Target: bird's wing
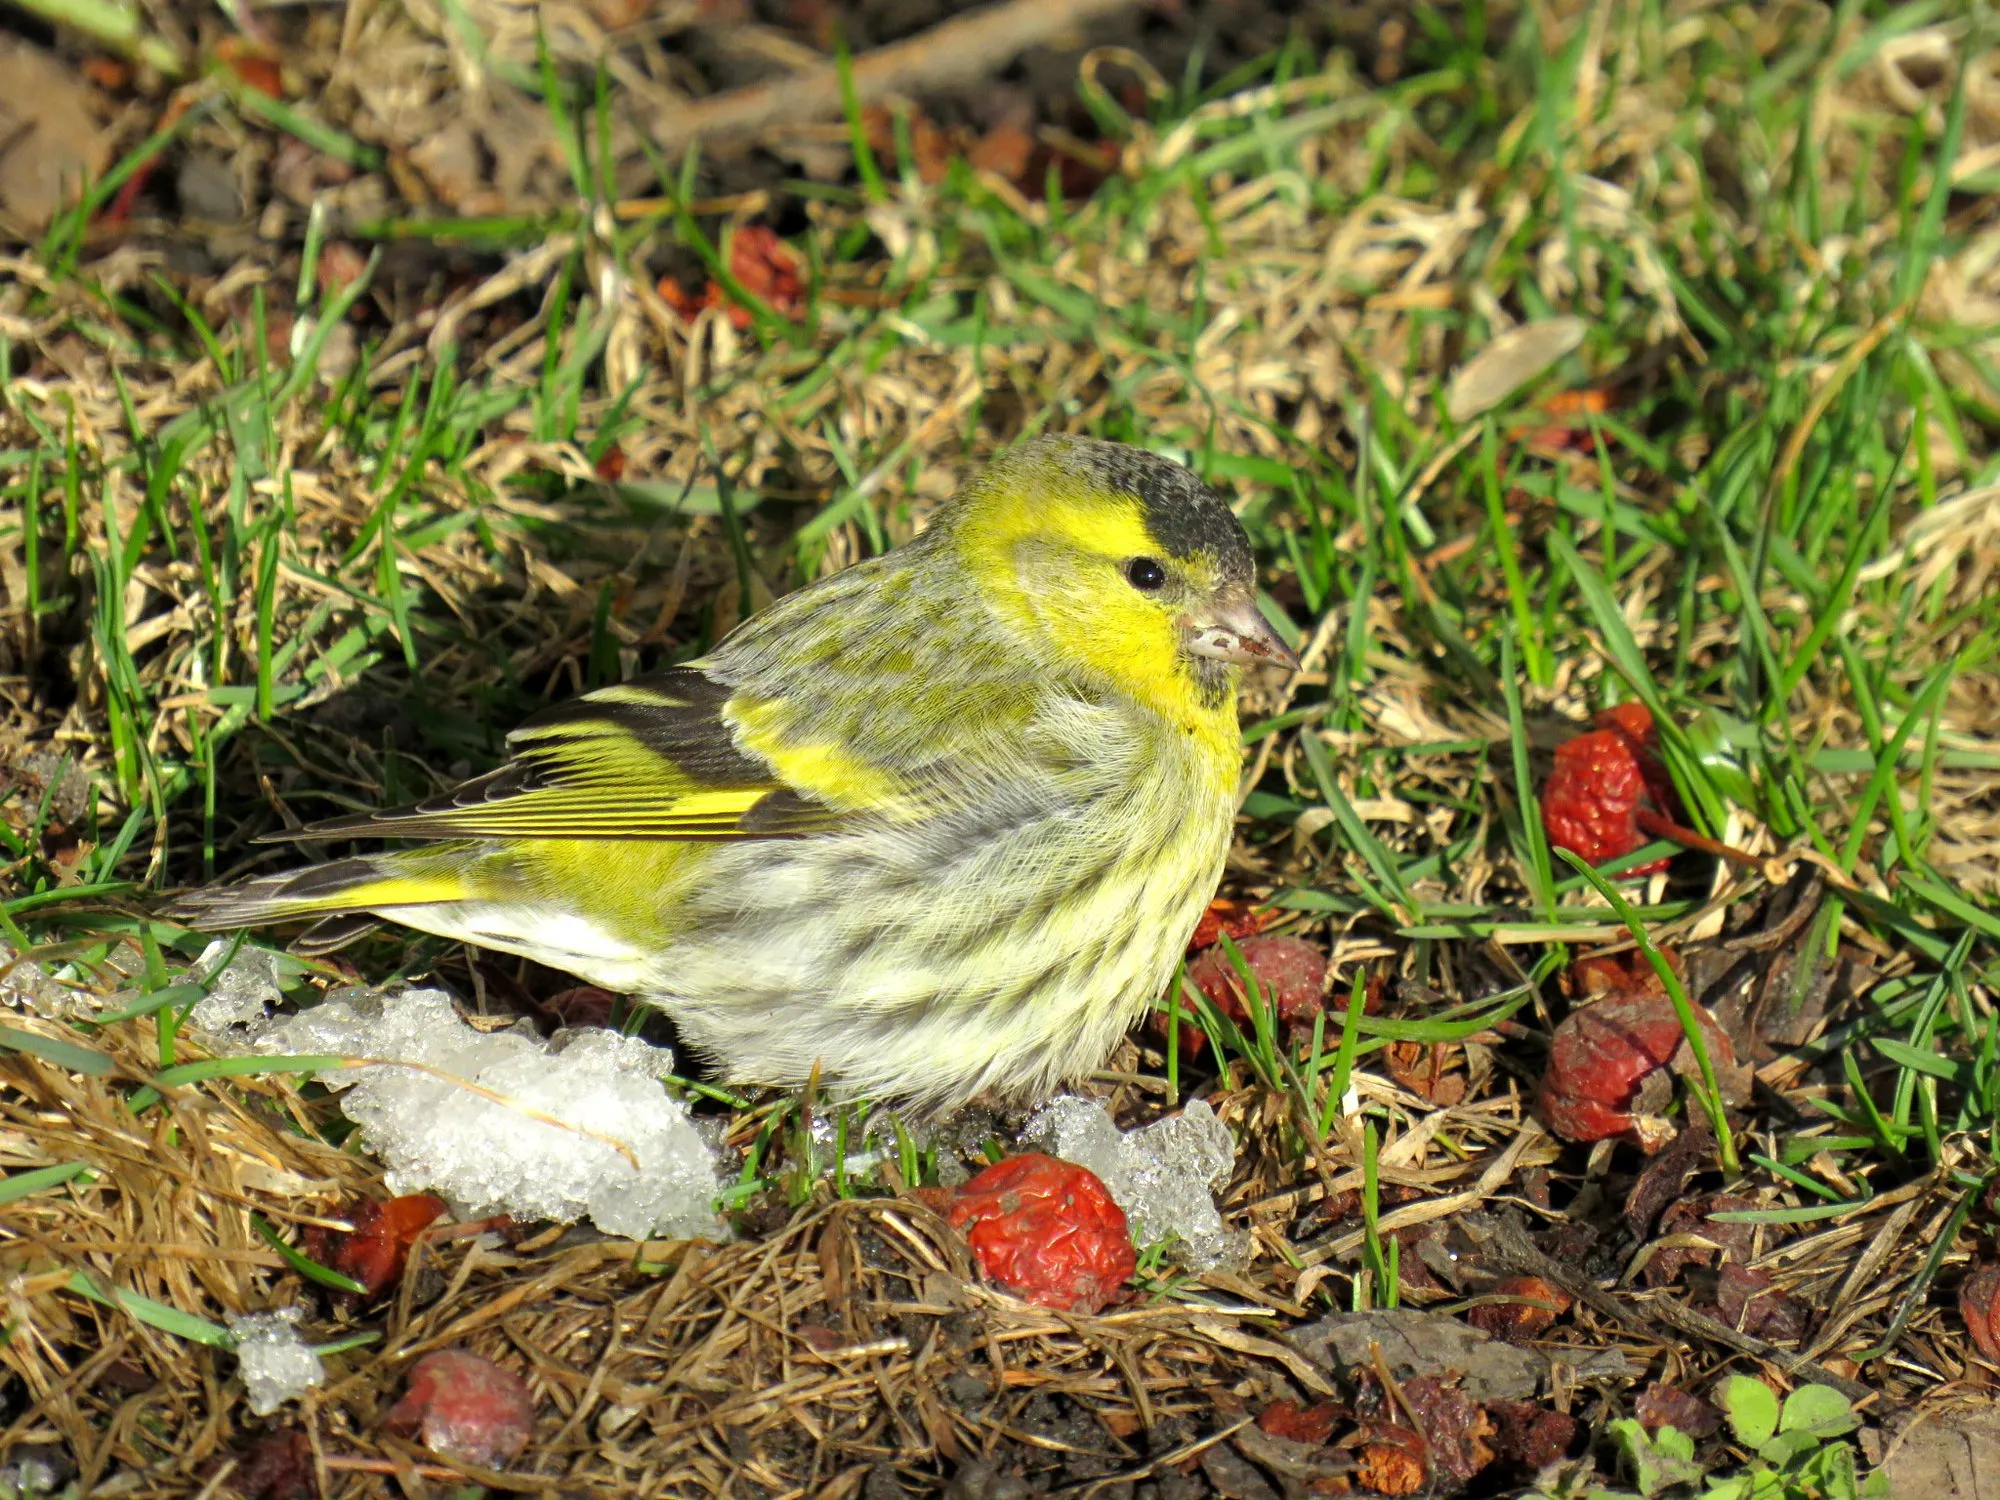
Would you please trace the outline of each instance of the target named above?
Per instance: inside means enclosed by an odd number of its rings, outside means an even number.
[[[495,838],[727,840],[826,833],[876,815],[893,803],[898,787],[891,777],[845,753],[840,746],[800,736],[771,709],[688,665],[597,691],[533,717],[509,736],[510,762],[412,808],[338,818],[283,837]]]

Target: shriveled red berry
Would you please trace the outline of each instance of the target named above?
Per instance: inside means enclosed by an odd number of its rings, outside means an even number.
[[[1541,1278],[1530,1275],[1517,1275],[1504,1278],[1494,1284],[1489,1295],[1507,1300],[1480,1304],[1467,1312],[1467,1320],[1482,1331],[1511,1343],[1521,1343],[1537,1337],[1548,1329],[1557,1317],[1571,1306],[1572,1298],[1559,1287]]]
[[[1314,1016],[1320,1012],[1328,964],[1327,956],[1316,944],[1288,935],[1248,936],[1236,948],[1256,980],[1264,1006],[1275,1006],[1279,1021],[1293,1032],[1310,1032]],[[1202,994],[1222,1013],[1247,1032],[1251,1028],[1244,981],[1225,949],[1217,946],[1206,950],[1189,965],[1188,976]],[[1180,1038],[1188,1053],[1199,1054],[1206,1042],[1198,1024],[1185,1017],[1180,1028]],[[1157,1013],[1153,1023],[1156,1034],[1165,1037],[1166,1017]]]
[[[1023,1153],[988,1167],[960,1187],[946,1215],[951,1225],[965,1235],[986,1278],[1036,1306],[1094,1314],[1119,1295],[1137,1265],[1125,1216],[1100,1179],[1086,1168],[1039,1153]]]
[[[1561,1458],[1573,1441],[1578,1425],[1574,1417],[1526,1401],[1498,1399],[1486,1403],[1485,1409],[1496,1429],[1493,1441],[1497,1456],[1507,1462],[1538,1471]]]
[[[1624,856],[1647,842],[1639,828],[1636,813],[1650,796],[1640,759],[1629,737],[1618,729],[1606,729],[1579,735],[1555,747],[1555,765],[1541,793],[1542,822],[1552,845],[1570,850],[1594,865]],[[1650,874],[1667,867],[1664,858],[1633,869],[1632,875]]]
[[[318,1494],[314,1474],[314,1456],[311,1441],[303,1429],[288,1425],[264,1435],[241,1457],[229,1480],[235,1492],[246,1500],[310,1500]]]
[[[805,301],[800,258],[771,228],[752,224],[737,231],[730,244],[729,271],[739,285],[782,316],[796,317],[804,311]],[[691,321],[707,307],[722,307],[735,328],[747,330],[754,319],[749,308],[735,301],[721,284],[711,278],[699,295],[688,292],[670,275],[659,282],[656,293],[683,318]]]
[[[397,1435],[417,1438],[432,1452],[469,1464],[491,1468],[507,1463],[525,1448],[535,1428],[535,1401],[519,1375],[465,1350],[447,1349],[422,1356],[410,1370],[405,1391],[384,1422]]]
[[[1679,818],[1683,811],[1677,790],[1659,755],[1659,735],[1653,716],[1644,705],[1635,701],[1627,701],[1599,712],[1593,720],[1595,730],[1616,732],[1628,742],[1654,807],[1670,817]]]
[[[1541,799],[1544,827],[1552,843],[1595,864],[1624,856],[1643,844],[1647,836],[1663,838],[1743,867],[1756,867],[1758,857],[1684,826],[1685,813],[1674,785],[1657,753],[1657,734],[1651,715],[1639,704],[1623,704],[1597,715],[1597,728],[1560,745]],[[1650,875],[1666,867],[1664,858],[1632,869],[1631,875]]]
[[[1237,947],[1243,961],[1256,980],[1265,1004],[1274,1005],[1281,1019],[1309,1024],[1320,1008],[1328,965],[1327,956],[1319,947],[1303,939],[1286,935],[1246,937]],[[1235,1018],[1248,1019],[1244,980],[1225,950],[1219,946],[1209,950],[1190,965],[1189,974],[1204,995]]]
[[[1326,1444],[1339,1417],[1341,1409],[1332,1403],[1322,1402],[1309,1407],[1302,1407],[1296,1402],[1281,1399],[1270,1404],[1258,1415],[1257,1426],[1270,1435],[1314,1446]]]
[[[309,1237],[308,1251],[324,1264],[362,1284],[366,1298],[377,1297],[401,1278],[410,1246],[418,1235],[448,1210],[444,1200],[429,1194],[412,1194],[381,1201],[363,1199],[349,1206],[346,1216],[354,1226],[352,1232],[337,1238],[320,1233]]]
[[[1425,1487],[1431,1477],[1427,1446],[1421,1434],[1411,1429],[1385,1422],[1370,1422],[1365,1427],[1366,1440],[1359,1445],[1355,1470],[1356,1477],[1365,1488],[1377,1494],[1393,1496],[1415,1495]]]
[[[1961,1283],[1958,1294],[1959,1307],[1973,1343],[1983,1357],[1994,1364],[2000,1364],[2000,1266],[1988,1265],[1975,1271]]]
[[[1245,903],[1227,898],[1218,897],[1211,901],[1198,922],[1186,945],[1187,953],[1196,953],[1215,945],[1224,935],[1239,942],[1257,933],[1276,917],[1277,913],[1257,910]]]
[[[1579,1143],[1623,1136],[1651,1153],[1672,1137],[1672,1129],[1659,1116],[1670,1095],[1671,1069],[1689,1075],[1695,1068],[1672,999],[1657,993],[1612,993],[1574,1011],[1557,1027],[1538,1103],[1544,1120],[1557,1135]],[[1726,1035],[1705,1011],[1696,1006],[1697,1017],[1709,1055],[1718,1071],[1734,1067],[1734,1052]]]
[[[795,316],[804,311],[803,285],[800,275],[801,264],[798,256],[769,226],[751,225],[739,229],[731,241],[730,270],[743,287],[782,315]],[[741,316],[738,327],[748,327],[750,319],[747,309],[731,309],[732,321]]]

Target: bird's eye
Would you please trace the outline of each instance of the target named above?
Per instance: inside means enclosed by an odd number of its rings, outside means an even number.
[[[1154,592],[1163,587],[1166,581],[1166,573],[1160,562],[1150,557],[1137,557],[1126,565],[1126,575],[1132,586],[1144,592]]]

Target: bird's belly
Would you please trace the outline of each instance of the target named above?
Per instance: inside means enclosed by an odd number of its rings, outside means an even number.
[[[964,823],[720,850],[677,922],[683,936],[659,958],[655,992],[685,1034],[744,1081],[797,1085],[817,1066],[844,1090],[950,1103],[985,1088],[1041,1092],[1098,1064],[1167,981],[1181,946],[1218,881],[1231,823],[1227,787],[1190,798],[1182,787],[1128,795],[1115,816],[1041,816],[1001,832]]]

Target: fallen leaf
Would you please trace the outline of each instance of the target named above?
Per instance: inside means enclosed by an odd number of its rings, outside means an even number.
[[[1196,1461],[1216,1493],[1226,1500],[1279,1500],[1279,1491],[1266,1480],[1256,1466],[1226,1445],[1215,1445],[1204,1450]]]
[[[174,195],[183,217],[221,224],[235,223],[244,217],[248,206],[230,163],[200,151],[188,151],[174,170]]]
[[[119,92],[131,86],[134,74],[132,66],[122,60],[102,55],[91,55],[82,60],[80,67],[86,79],[98,88],[111,92]]]
[[[1607,413],[1612,407],[1611,392],[1601,387],[1585,387],[1579,389],[1555,392],[1540,404],[1539,421],[1512,430],[1509,436],[1520,437],[1530,449],[1587,451],[1592,449],[1590,418]]]
[[[437,130],[428,134],[408,151],[410,160],[432,190],[445,205],[466,213],[486,187],[487,179],[480,160],[478,133],[470,119],[460,117],[448,120]]]
[[[1656,1382],[1644,1387],[1633,1406],[1636,1419],[1649,1431],[1657,1431],[1660,1427],[1670,1426],[1695,1438],[1705,1437],[1720,1429],[1723,1418],[1721,1411],[1703,1398],[1677,1387]]]
[[[1720,1253],[1740,1264],[1750,1258],[1755,1244],[1755,1226],[1750,1223],[1712,1220],[1711,1215],[1723,1212],[1752,1210],[1760,1206],[1752,1199],[1720,1193],[1692,1195],[1672,1203],[1659,1218],[1658,1234],[1661,1238],[1697,1236],[1719,1247],[1716,1251],[1694,1244],[1672,1245],[1659,1248],[1646,1263],[1642,1275],[1648,1287],[1664,1287],[1678,1280],[1688,1267],[1706,1268],[1715,1264]]]
[[[1624,1196],[1623,1217],[1634,1237],[1642,1240],[1650,1234],[1663,1209],[1680,1197],[1688,1180],[1697,1173],[1719,1164],[1714,1132],[1705,1115],[1696,1113],[1670,1146],[1655,1156]]]
[[[1743,1332],[1773,1343],[1793,1343],[1803,1338],[1811,1323],[1810,1310],[1794,1297],[1776,1287],[1769,1273],[1728,1261],[1718,1270],[1716,1286],[1716,1305],[1723,1321]]]
[[[1536,1352],[1504,1343],[1445,1314],[1404,1309],[1334,1313],[1294,1331],[1292,1344],[1342,1377],[1351,1369],[1373,1367],[1376,1346],[1390,1371],[1424,1375],[1454,1374],[1474,1402],[1531,1398],[1548,1379],[1549,1362]]]
[[[367,265],[366,258],[356,246],[344,240],[329,240],[322,248],[317,269],[319,286],[323,297],[330,299],[343,291],[362,275]]]
[[[1494,408],[1580,346],[1589,327],[1582,318],[1565,316],[1529,322],[1500,334],[1462,366],[1446,388],[1446,411],[1454,423],[1464,423]]]
[[[1406,1041],[1392,1041],[1382,1055],[1391,1075],[1400,1086],[1433,1104],[1448,1108],[1460,1102],[1466,1094],[1467,1080],[1463,1073],[1452,1070],[1454,1064],[1463,1059],[1463,1049],[1455,1044]]]
[[[1379,1494],[1393,1496],[1414,1495],[1424,1488],[1429,1477],[1423,1438],[1412,1430],[1385,1423],[1374,1424],[1369,1439],[1361,1448],[1357,1461],[1356,1476],[1362,1485]]]
[[[320,1262],[360,1283],[367,1298],[377,1297],[401,1279],[410,1247],[418,1235],[448,1210],[443,1200],[431,1194],[412,1194],[379,1201],[368,1199],[351,1204],[346,1215],[354,1226],[352,1233],[338,1236],[317,1226],[307,1234],[307,1252]]]
[[[1025,130],[1014,124],[1002,124],[989,131],[975,143],[968,154],[968,161],[975,169],[993,172],[1004,179],[1017,184],[1023,181],[1034,152],[1035,142]]]
[[[1574,998],[1583,999],[1611,993],[1664,996],[1667,992],[1657,973],[1643,954],[1634,949],[1622,953],[1586,955],[1575,960],[1560,978],[1564,993]],[[1661,946],[1660,951],[1670,970],[1684,979],[1685,965],[1677,949]]]
[[[911,152],[920,180],[927,185],[935,185],[943,181],[948,172],[954,152],[954,143],[949,134],[935,123],[929,116],[919,113],[913,119],[911,125]]]
[[[338,158],[323,152],[294,137],[286,136],[279,143],[270,169],[272,185],[284,196],[300,206],[310,206],[323,188],[347,183],[354,177],[354,168]]]
[[[1611,393],[1603,387],[1585,387],[1553,393],[1542,405],[1542,410],[1547,417],[1556,421],[1574,421],[1593,415],[1602,415],[1611,409]]]

